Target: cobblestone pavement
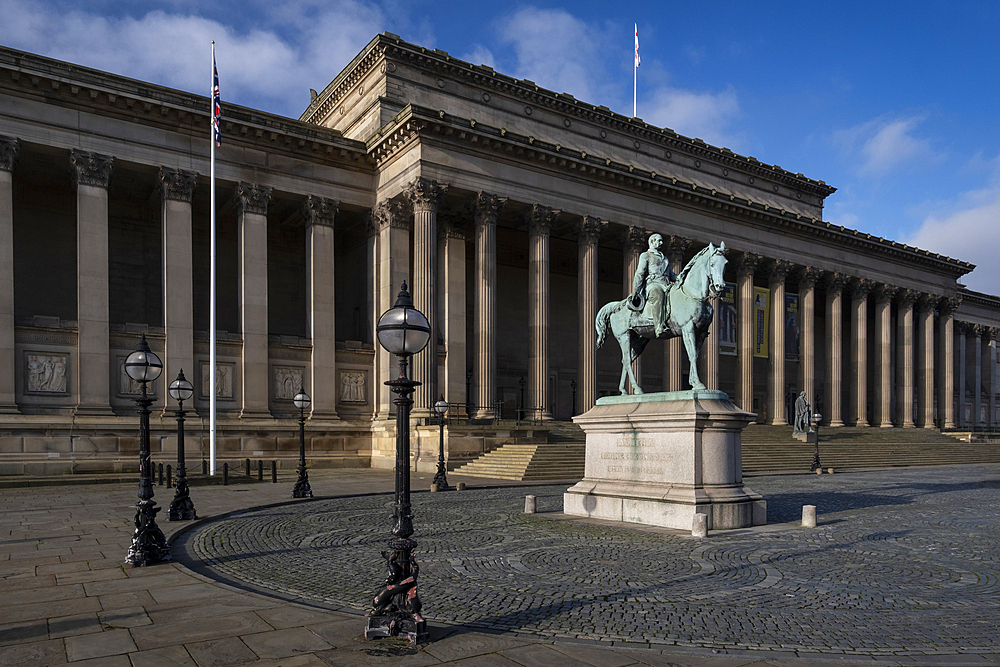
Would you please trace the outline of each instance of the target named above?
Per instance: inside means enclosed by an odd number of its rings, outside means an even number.
[[[423,609],[429,621],[531,636],[713,648],[723,650],[756,649],[847,654],[862,656],[977,654],[1000,655],[1000,466],[988,465],[898,469],[846,475],[756,477],[748,483],[768,499],[768,527],[712,533],[701,541],[681,532],[566,518],[561,512],[563,486],[488,489],[413,495]],[[201,527],[180,540],[196,570],[215,578],[340,610],[363,610],[386,573],[378,553],[389,536],[392,497],[377,495],[320,500],[240,513]],[[816,504],[821,519],[817,529],[799,527],[802,504]],[[525,493],[538,496],[539,515],[522,514]]]

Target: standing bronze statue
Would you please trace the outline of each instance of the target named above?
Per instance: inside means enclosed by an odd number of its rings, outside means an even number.
[[[806,398],[806,391],[801,391],[795,402],[795,414],[793,428],[793,435],[799,435],[806,434],[812,430],[812,412],[811,407]]]
[[[630,381],[633,394],[643,394],[631,370],[631,362],[641,354],[649,340],[682,337],[689,361],[689,383],[693,389],[702,390],[706,388],[698,376],[697,362],[701,347],[708,333],[714,312],[709,300],[718,297],[726,287],[723,274],[726,263],[724,242],[717,247],[711,244],[697,253],[678,275],[674,276],[667,260],[659,250],[663,238],[658,233],[649,238],[649,249],[640,256],[639,266],[633,279],[633,291],[626,299],[606,304],[598,313],[595,324],[598,336],[597,347],[602,347],[609,326],[621,348],[623,365],[620,386],[621,395],[627,394],[626,379]]]

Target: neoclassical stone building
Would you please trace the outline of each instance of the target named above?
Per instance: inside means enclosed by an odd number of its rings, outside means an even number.
[[[703,352],[702,377],[768,424],[786,423],[790,396],[804,390],[830,426],[961,428],[992,426],[996,418],[996,336],[1000,322],[1000,298],[970,291],[959,282],[973,265],[823,221],[823,202],[835,189],[822,182],[538,86],[381,33],[294,120],[225,103],[217,161],[219,430],[222,456],[272,456],[297,448],[292,397],[301,384],[312,397],[310,429],[312,455],[346,465],[388,464],[391,398],[383,384],[395,371],[395,362],[373,344],[374,322],[393,302],[403,280],[437,331],[428,348],[413,360],[418,418],[441,395],[474,418],[513,417],[521,402],[541,418],[565,420],[617,389],[620,356],[615,345],[595,352],[594,317],[601,304],[624,297],[649,233],[659,232],[677,269],[707,242],[727,242],[731,290],[717,304],[716,327]],[[136,449],[135,386],[120,369],[143,332],[166,365],[155,389],[162,416],[153,426],[161,450],[170,451],[173,406],[164,389],[182,367],[197,388],[191,409],[207,424],[209,289],[209,99],[5,48],[0,49],[0,454],[0,462],[72,461],[79,470],[130,457]],[[678,342],[651,344],[640,361],[645,390],[681,389],[684,359]],[[490,439],[473,428],[452,436],[473,450]]]

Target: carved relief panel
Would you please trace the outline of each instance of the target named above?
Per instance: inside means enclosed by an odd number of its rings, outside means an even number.
[[[367,403],[366,373],[364,371],[352,370],[342,370],[340,373],[340,402],[345,403]]]
[[[141,383],[131,378],[127,373],[125,369],[125,362],[127,356],[122,355],[117,357],[117,392],[118,396],[122,397],[126,396],[130,397],[142,394]],[[155,387],[156,383],[147,383],[147,395],[155,395]]]
[[[216,362],[216,399],[234,400],[234,395],[235,378],[236,368],[235,363],[220,362]],[[211,393],[209,370],[210,366],[209,362],[202,361],[200,365],[201,379],[201,397],[205,399],[210,398],[210,391]]]
[[[303,367],[289,367],[275,366],[272,371],[273,375],[273,396],[275,400],[291,401],[303,386]]]
[[[68,355],[34,352],[25,352],[25,393],[44,394],[68,394]]]

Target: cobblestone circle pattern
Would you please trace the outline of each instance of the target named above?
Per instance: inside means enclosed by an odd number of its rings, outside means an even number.
[[[715,533],[700,540],[678,532],[565,519],[561,514],[563,486],[545,486],[413,494],[422,611],[430,621],[538,635],[727,649],[774,649],[866,654],[1000,652],[1000,465],[900,469],[854,474],[749,478],[748,485],[768,498],[768,527]],[[201,527],[182,543],[199,570],[216,577],[318,605],[364,611],[387,573],[379,552],[390,538],[392,495],[321,500],[240,513]],[[799,526],[803,504],[816,504],[821,525],[811,530]],[[537,495],[539,515],[523,515],[525,494]]]

